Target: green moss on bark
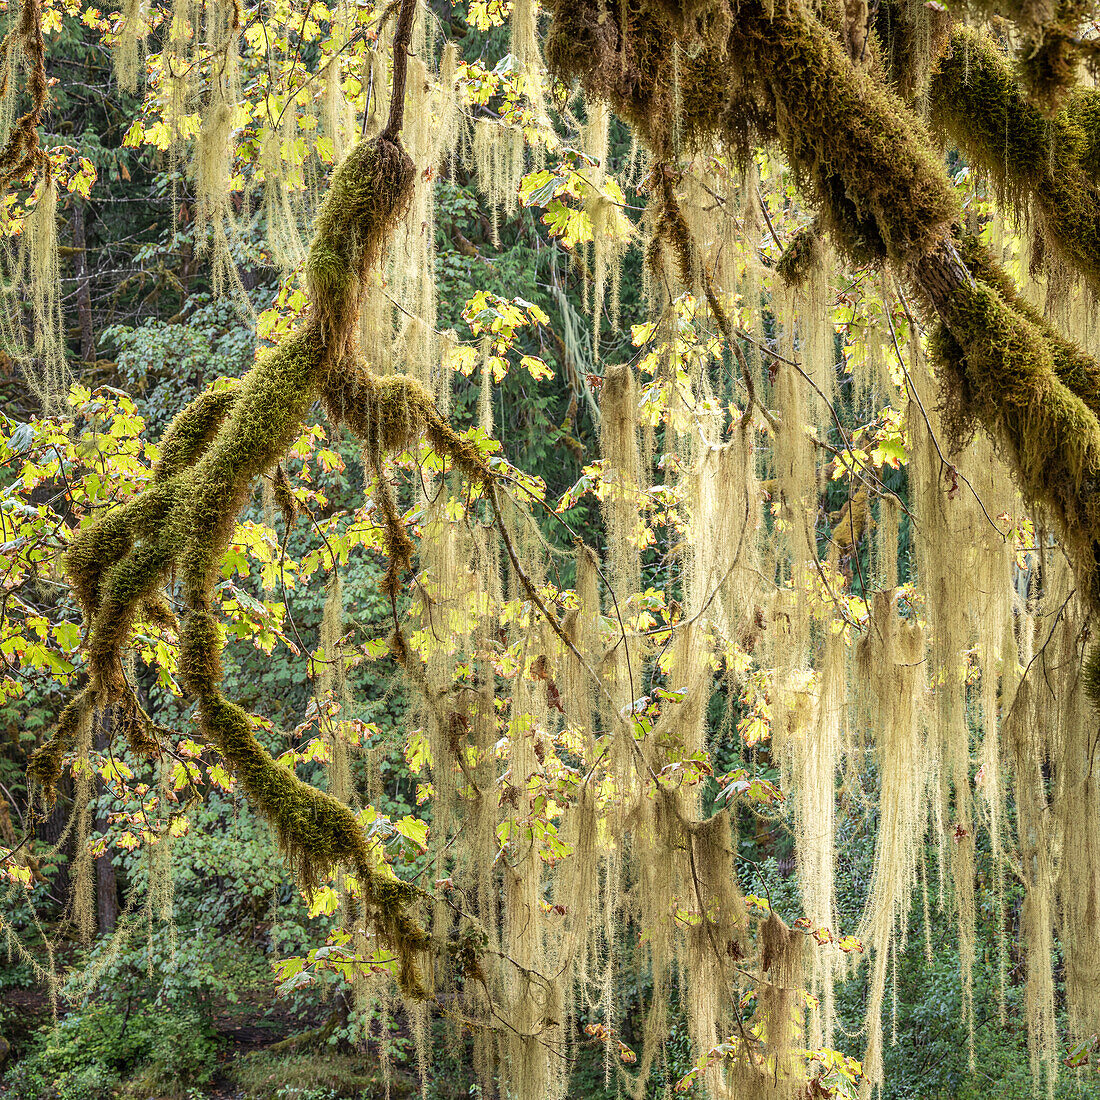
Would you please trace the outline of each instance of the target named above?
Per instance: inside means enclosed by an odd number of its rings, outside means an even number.
[[[973,276],[996,290],[1005,303],[1031,323],[1041,334],[1050,352],[1055,372],[1060,381],[1087,405],[1100,418],[1100,364],[1059,333],[1034,306],[1021,296],[1012,280],[1004,269],[974,235],[963,233],[959,240],[959,253]]]
[[[383,536],[388,562],[379,586],[395,608],[403,575],[411,569],[416,548],[401,519],[392,493],[383,475],[382,460],[385,455],[402,452],[423,435],[432,447],[476,486],[488,486],[494,478],[483,455],[472,442],[456,433],[436,408],[430,392],[414,378],[401,374],[377,378],[361,362],[331,372],[322,396],[327,410],[336,422],[346,423],[366,445],[366,451],[377,476],[376,500],[383,523]],[[396,648],[403,644],[399,633],[393,640]],[[402,659],[402,650],[395,648],[395,655]]]
[[[390,882],[375,871],[364,832],[351,809],[305,783],[274,761],[255,738],[247,713],[220,694],[223,638],[209,605],[220,562],[255,479],[276,464],[294,440],[313,401],[353,366],[359,301],[370,266],[378,261],[389,234],[408,206],[415,174],[412,162],[396,142],[384,137],[359,143],[337,169],[318,217],[307,268],[312,303],[302,328],[262,357],[239,385],[204,393],[175,418],[165,435],[152,485],[137,499],[109,513],[76,535],[65,564],[86,617],[89,685],[64,710],[56,734],[32,761],[31,772],[48,796],[55,792],[63,758],[80,724],[96,709],[119,704],[126,732],[136,744],[146,736],[140,710],[123,674],[121,654],[136,616],[158,601],[158,592],[172,569],[180,569],[186,611],[180,633],[180,679],[186,690],[196,696],[202,733],[219,750],[260,813],[269,821],[307,890],[340,862],[356,870],[367,909],[399,959],[402,985],[409,994],[422,992],[418,956],[429,940],[408,910],[420,893],[406,883]],[[377,381],[365,373],[358,427],[371,429],[366,441],[380,462],[383,453],[407,447],[435,415],[428,394],[409,379]],[[413,553],[401,548],[396,567],[409,567]]]
[[[1095,706],[1100,707],[1100,643],[1094,643],[1089,650],[1082,673],[1083,686],[1087,696]]]
[[[306,890],[314,890],[323,877],[342,864],[354,870],[359,881],[361,900],[400,960],[400,981],[406,992],[415,995],[424,993],[417,956],[428,947],[431,940],[409,911],[424,895],[412,884],[388,878],[376,871],[366,835],[353,811],[334,797],[300,780],[291,769],[279,765],[256,739],[248,713],[213,689],[200,696],[202,729],[229,764],[252,804],[270,822],[279,844]],[[207,633],[217,626],[211,621],[196,632]]]
[[[1016,309],[991,285],[977,282],[956,292],[930,336],[930,353],[947,390],[946,414],[956,436],[962,435],[979,421],[999,444],[1005,457],[1016,466],[1024,493],[1055,516],[1083,584],[1095,602],[1096,574],[1093,549],[1100,541],[1100,502],[1094,490],[1100,483],[1100,424],[1088,404],[1061,380],[1044,330]]]
[[[239,384],[234,380],[221,388],[207,390],[177,414],[166,430],[160,444],[160,457],[154,469],[155,480],[166,480],[195,462],[210,444],[231,409],[239,390]]]
[[[1058,251],[1063,259],[1086,279],[1094,293],[1100,293],[1100,187],[1097,183],[1096,123],[1100,118],[1100,92],[1089,90],[1074,91],[1057,114],[1048,118],[1024,98],[1008,59],[987,35],[960,26],[953,32],[949,48],[936,67],[929,89],[934,123],[972,163],[990,176],[1003,198],[1024,212],[1032,201],[1041,213],[1045,241]]]
[[[28,766],[28,778],[37,788],[38,792],[49,805],[56,799],[57,787],[63,771],[63,758],[75,743],[80,724],[83,719],[89,704],[87,687],[83,687],[74,696],[62,711],[56,728],[51,737],[32,753]]]
[[[173,534],[183,575],[185,601],[192,606],[204,606],[239,513],[250,494],[253,481],[280,459],[299,433],[304,418],[318,392],[327,350],[316,321],[311,320],[304,329],[261,357],[255,368],[245,376],[232,412],[197,464],[180,476],[178,502],[172,513]]]
[[[406,212],[411,197],[415,168],[407,153],[396,143],[381,137],[376,141],[358,143],[334,172],[327,195],[318,214],[306,267],[310,294],[320,328],[335,358],[340,358],[353,342],[362,287],[368,271],[378,262],[391,230]]]
[[[801,287],[805,282],[820,266],[822,259],[822,249],[819,229],[815,222],[803,227],[793,236],[776,265],[776,272],[789,287]]]
[[[1017,465],[1024,492],[1056,516],[1094,607],[1100,610],[1100,590],[1092,582],[1100,546],[1100,368],[1054,330],[1023,301],[991,257],[960,233],[960,209],[941,160],[920,120],[870,72],[852,62],[828,27],[797,3],[767,8],[750,0],[738,4],[727,43],[681,56],[678,86],[674,90],[666,59],[675,29],[652,2],[628,6],[613,0],[549,0],[553,19],[546,52],[552,71],[564,79],[580,79],[589,95],[601,97],[643,133],[659,160],[675,145],[670,103],[683,107],[679,132],[686,147],[724,142],[746,157],[757,143],[779,145],[840,249],[855,261],[889,262],[909,276],[942,322],[933,342],[949,389],[948,412],[961,436],[980,421]],[[979,69],[977,84],[966,84],[967,59],[958,52],[944,62],[938,98],[969,132],[991,167],[1016,160],[1016,145],[1026,182],[1049,178],[1048,216],[1079,268],[1090,269],[1098,230],[1089,174],[1098,161],[1093,96],[1075,97],[1053,126],[1018,94],[1005,64],[987,52],[969,61]],[[965,102],[978,88],[978,102]]]
[[[682,58],[677,89],[667,60],[674,29],[655,6],[625,7],[615,2],[551,0],[552,21],[546,56],[556,76],[581,80],[589,93],[608,99],[615,110],[643,132],[659,158],[667,155],[674,137],[669,128],[673,102],[681,104],[683,141],[699,146],[720,138],[746,158],[758,143],[779,142],[802,185],[810,190],[839,245],[858,261],[910,262],[931,248],[959,213],[957,200],[921,120],[864,68],[854,65],[832,33],[798,5],[775,5],[774,12],[751,0],[736,6],[726,42]]]

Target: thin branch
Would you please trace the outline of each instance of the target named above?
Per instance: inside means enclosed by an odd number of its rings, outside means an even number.
[[[409,47],[415,14],[416,0],[402,0],[393,43],[393,78],[389,117],[381,137],[391,141],[395,140],[402,129],[403,121]]]
[[[772,221],[762,193],[758,186],[756,190],[759,205],[770,233],[773,239],[782,253],[784,251],[784,247],[777,234]]]
[[[917,404],[941,463],[941,468],[955,473],[964,483],[973,495],[988,522],[1006,542],[1008,536],[991,517],[979,495],[963,472],[954,464],[947,461],[939,444],[922,400],[913,382],[901,352],[891,314],[888,301],[886,301],[884,311],[896,355],[908,390]]]

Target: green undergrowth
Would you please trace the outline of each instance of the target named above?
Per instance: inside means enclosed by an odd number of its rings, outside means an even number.
[[[377,1056],[373,1053],[347,1052],[323,1048],[284,1053],[259,1051],[238,1059],[229,1072],[232,1083],[250,1100],[373,1100],[387,1095],[387,1084]],[[395,1067],[390,1075],[388,1095],[395,1100],[416,1095],[420,1092],[416,1077],[404,1067]]]
[[[141,1097],[186,1098],[210,1083],[215,1073],[218,1042],[210,1023],[196,1012],[159,1013],[147,1002],[135,1004],[99,1004],[72,1013],[37,1036],[29,1054],[12,1067],[2,1081],[3,1095],[17,1100],[108,1100],[115,1097]]]

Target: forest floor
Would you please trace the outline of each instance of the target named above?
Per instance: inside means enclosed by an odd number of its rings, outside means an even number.
[[[317,1021],[305,1021],[280,1003],[256,998],[253,1003],[227,1004],[210,1015],[217,1042],[216,1065],[201,1067],[214,1072],[201,1087],[151,1090],[137,1081],[109,1093],[126,1100],[282,1100],[288,1098],[311,1100],[346,1098],[365,1100],[386,1096],[399,1100],[418,1091],[411,1074],[395,1067],[388,1091],[377,1054],[340,1045],[304,1046],[287,1050],[280,1045],[287,1039],[310,1029]],[[15,1056],[25,1049],[29,1037],[49,1025],[53,1009],[48,993],[39,987],[3,990],[2,996]],[[6,1085],[4,1076],[0,1076],[0,1100],[26,1100],[15,1086]],[[15,1067],[15,1058],[0,1066],[0,1075]],[[66,1015],[64,1007],[59,1005],[58,1019]]]

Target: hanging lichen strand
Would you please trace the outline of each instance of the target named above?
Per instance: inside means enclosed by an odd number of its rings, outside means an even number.
[[[454,149],[462,120],[456,97],[457,50],[452,43],[443,48],[437,79],[433,79],[423,60],[411,57],[405,140],[412,158],[422,168],[417,175],[408,217],[410,232],[400,236],[393,254],[387,289],[391,300],[401,305],[395,311],[387,300],[384,307],[393,314],[392,361],[405,364],[405,370],[430,388],[438,388],[442,348],[438,341],[434,277],[436,229],[434,201],[435,184]],[[371,288],[364,306],[363,318],[365,330],[371,298],[381,298],[380,289]],[[425,40],[414,45],[414,53],[428,55],[430,46],[425,33]],[[371,342],[376,348],[381,334],[388,333],[390,326],[382,326],[382,333],[373,336]],[[385,363],[377,363],[377,369],[384,370]]]
[[[939,844],[941,901],[957,915],[965,997],[973,931],[973,835],[980,822],[969,788],[976,782],[995,852],[1006,838],[996,712],[998,679],[1007,694],[1021,680],[1016,651],[1028,645],[1012,614],[1011,549],[999,526],[1023,511],[986,451],[975,452],[971,496],[950,489],[961,472],[941,456],[934,397],[915,345],[898,383],[909,393],[917,573],[927,598],[922,617],[913,610],[914,591],[898,592],[898,507],[862,486],[832,518],[824,561],[813,521],[821,493],[818,453],[828,440],[834,382],[828,247],[809,226],[804,263],[788,250],[784,276],[800,270],[779,293],[753,256],[731,260],[731,234],[713,230],[699,214],[694,183],[666,167],[654,173],[658,197],[649,221],[657,237],[646,257],[666,265],[658,284],[700,291],[722,336],[734,332],[716,276],[770,293],[784,334],[767,366],[741,378],[748,414],[726,420],[708,375],[670,323],[671,309],[702,323],[687,300],[655,296],[661,345],[654,374],[665,395],[666,454],[686,536],[677,551],[682,618],[660,649],[639,629],[640,549],[648,541],[649,457],[638,444],[640,385],[632,367],[608,365],[601,395],[602,495],[608,539],[605,564],[588,547],[577,548],[577,581],[554,639],[536,594],[546,575],[538,548],[507,543],[511,597],[505,600],[492,551],[480,547],[443,482],[427,483],[422,568],[425,671],[405,661],[421,691],[440,822],[434,840],[440,881],[466,884],[468,903],[437,903],[433,929],[456,945],[464,1019],[475,1031],[475,1064],[486,1088],[496,1080],[518,1097],[562,1096],[556,1024],[582,1005],[605,1044],[608,1071],[633,1095],[643,1095],[669,1030],[668,1002],[678,982],[702,1079],[712,1095],[785,1095],[801,1080],[789,1044],[830,1042],[840,956],[824,944],[835,930],[834,848],[836,775],[868,746],[879,760],[877,867],[861,926],[871,957],[866,1089],[881,1083],[883,1002],[916,885],[930,873],[919,858],[928,829]],[[734,690],[754,657],[771,687],[772,734],[789,780],[804,911],[817,943],[770,915],[756,935],[755,1010],[746,1020],[740,1006],[751,922],[738,890],[728,815],[701,816],[697,793],[674,778],[706,744],[713,669],[725,663]],[[1044,982],[1054,910],[1070,914],[1082,944],[1075,996],[1084,1013],[1093,974],[1086,922],[1093,888],[1037,871],[1028,927],[1037,959],[1030,996],[1036,1051],[1049,1061],[1054,1041],[1052,985]],[[616,1038],[622,922],[639,931],[638,959],[654,982],[639,1052],[622,1051]],[[877,523],[874,579],[879,588],[847,672],[855,625],[846,617],[841,567]],[[567,759],[581,782],[555,794],[558,815],[548,826],[537,818],[536,801]],[[859,392],[885,393],[893,384],[882,333]],[[495,645],[507,646],[505,698],[492,699],[485,658]],[[640,688],[659,676],[668,689],[655,722]],[[972,776],[971,719],[980,716],[981,768]],[[965,690],[963,655],[972,650],[981,686]],[[761,523],[762,471],[769,473],[772,525]],[[488,176],[497,176],[487,128],[479,145]],[[806,976],[820,1003],[805,1015],[799,991]],[[759,429],[767,425],[773,440],[758,469]],[[746,226],[761,227],[751,200],[738,207]],[[825,613],[813,600],[817,577],[832,601]],[[950,221],[950,202],[938,200],[937,225]],[[765,327],[755,307],[747,331],[761,335]],[[921,154],[907,164],[931,171],[932,157]],[[493,1026],[498,1012],[506,1012],[514,1030]],[[1073,840],[1087,854],[1094,841],[1083,833]],[[748,367],[744,347],[727,352]]]
[[[71,381],[66,352],[57,238],[57,178],[51,158],[41,145],[39,129],[49,96],[42,22],[42,6],[39,0],[28,0],[9,14],[10,25],[0,42],[0,196],[5,198],[3,233],[0,239],[0,342],[47,414],[64,407]],[[29,101],[23,114],[15,115],[24,94]]]
[[[920,626],[899,616],[894,591],[885,591],[875,598],[867,632],[857,647],[857,680],[862,690],[862,721],[874,740],[880,776],[879,815],[873,876],[859,933],[872,949],[870,993],[867,1014],[868,1034],[864,1070],[868,1088],[882,1084],[882,1010],[888,964],[891,954],[904,945],[904,936],[927,818],[926,791],[929,783],[932,751],[927,742],[923,686],[925,642]]]
[[[231,205],[232,135],[237,121],[235,117],[240,96],[237,51],[237,41],[240,31],[240,11],[236,0],[225,0],[221,3],[208,0],[205,6],[206,50],[209,68],[201,128],[196,141],[193,164],[197,202],[195,231],[199,254],[209,254],[212,268],[214,292],[219,297],[231,289],[246,297],[230,247],[237,234]]]

